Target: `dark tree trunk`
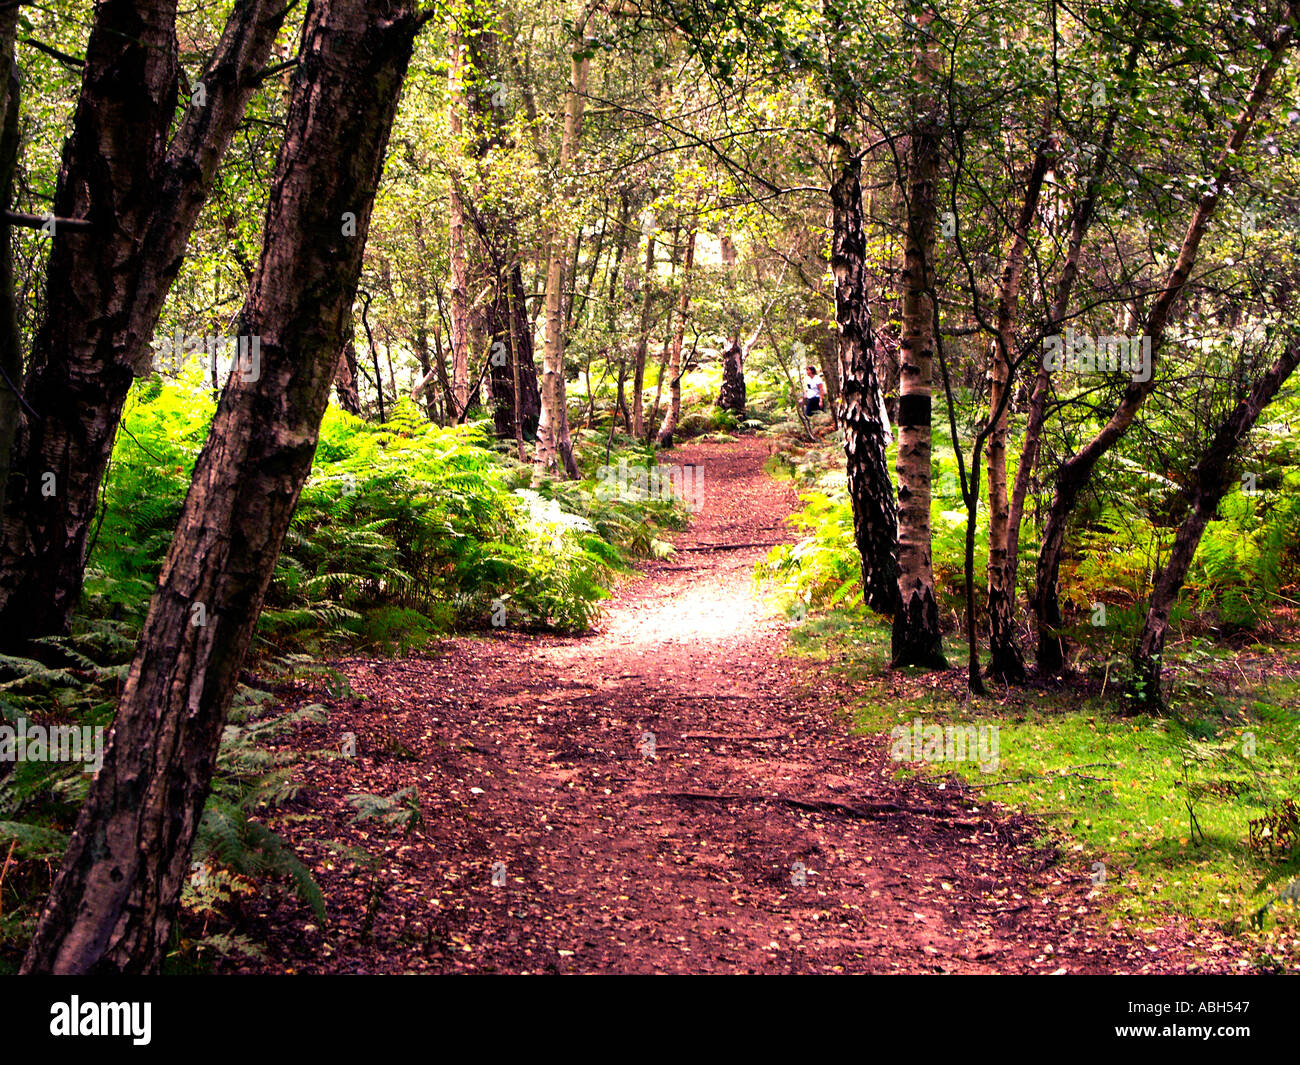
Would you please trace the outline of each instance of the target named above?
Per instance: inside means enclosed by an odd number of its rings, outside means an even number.
[[[838,346],[838,338],[827,330],[824,338],[820,338],[817,347],[817,358],[826,386],[827,411],[831,414],[833,427],[837,429],[841,427],[838,412],[842,394],[842,390]]]
[[[0,278],[0,424],[0,500],[8,481],[11,453],[21,417],[22,351],[16,315],[12,241],[12,228],[3,213],[12,207],[14,178],[19,144],[19,99],[20,87],[15,57],[15,44],[19,9],[16,5],[0,11],[0,114]],[[0,765],[0,776],[5,773],[7,762]]]
[[[203,103],[190,102],[169,145],[167,137],[175,118],[178,74],[175,0],[106,0],[96,7],[72,134],[65,146],[53,215],[90,221],[90,232],[55,230],[47,271],[44,321],[38,330],[23,391],[33,411],[17,444],[5,505],[0,558],[0,649],[19,649],[31,638],[66,631],[81,592],[88,536],[123,405],[134,377],[149,371],[152,337],[163,303],[181,264],[188,239],[287,10],[283,0],[241,0],[232,12],[211,65],[202,77]]]
[[[631,433],[631,416],[626,396],[627,365],[625,357],[620,357],[617,364],[616,391],[616,398],[614,410],[612,416],[615,422],[622,416],[625,432]]]
[[[355,416],[361,416],[361,401],[357,382],[358,372],[355,345],[353,341],[349,340],[339,359],[335,380],[335,387],[340,405],[347,412]]]
[[[1207,524],[1214,518],[1219,504],[1231,485],[1230,466],[1232,457],[1265,409],[1300,363],[1300,344],[1286,350],[1223,422],[1193,470],[1186,493],[1190,508],[1176,535],[1167,562],[1155,580],[1148,611],[1134,651],[1130,693],[1135,707],[1157,713],[1164,708],[1161,690],[1163,656],[1170,615]]]
[[[503,440],[521,436],[529,441],[536,438],[541,402],[531,327],[523,310],[524,291],[521,267],[516,263],[508,273],[507,283],[499,286],[497,295],[490,308],[490,364],[489,385],[492,397],[496,435]],[[515,390],[516,362],[521,393],[517,408],[522,434],[516,434],[516,401]]]
[[[373,200],[418,21],[410,3],[385,0],[315,0],[307,11],[284,142],[270,193],[263,252],[240,319],[245,332],[262,337],[262,374],[257,382],[229,378],[167,556],[116,718],[103,767],[93,782],[64,861],[22,967],[25,972],[156,971],[161,962],[212,774],[226,713],[285,532],[312,460],[339,353],[348,333]],[[343,218],[355,217],[355,231],[342,235]]]
[[[746,387],[743,368],[743,352],[739,344],[735,339],[730,339],[722,352],[723,366],[723,379],[716,405],[738,416],[744,414],[746,403]]]
[[[431,423],[438,424],[437,390],[428,387],[436,376],[433,367],[434,357],[441,361],[441,348],[431,354],[429,320],[431,310],[428,277],[425,267],[428,254],[423,221],[417,216],[413,224],[413,236],[420,260],[415,266],[413,283],[416,299],[415,304],[414,353],[422,375],[412,388],[410,398],[417,402],[422,400],[426,415]],[[385,262],[384,276],[387,295],[396,303],[397,297],[391,282],[391,275]],[[355,350],[350,346],[350,350],[355,364]]]
[[[4,372],[0,380],[0,500],[8,479],[11,453],[21,415],[21,398],[18,390],[22,380],[22,358],[16,312],[11,225],[0,213],[0,371]],[[20,133],[19,122],[19,82],[15,54],[18,6],[0,11],[0,75],[3,79],[0,115],[0,212],[11,208]],[[0,782],[13,771],[15,762],[7,758],[0,761]]]
[[[1103,187],[1119,116],[1119,101],[1117,97],[1107,116],[1092,167],[1082,196],[1072,211],[1064,261],[1048,311],[1044,335],[1055,335],[1065,315],[1078,274],[1084,240],[1091,226]],[[1020,536],[1026,499],[1037,467],[1050,387],[1050,376],[1040,360],[1035,374],[1016,475],[1009,503],[1006,542],[1007,583],[1013,588],[1017,586]],[[1125,83],[1133,75],[1141,48],[1141,39],[1136,39],[1130,49],[1124,73]]]
[[[866,247],[858,160],[842,141],[833,145],[836,179],[831,187],[832,211],[831,269],[835,280],[836,316],[839,328],[840,403],[837,416],[844,435],[849,493],[854,516],[855,540],[861,558],[864,599],[871,609],[892,616],[898,606],[897,512],[892,481],[889,474],[879,388],[874,361],[874,340],[866,282],[865,263]]]

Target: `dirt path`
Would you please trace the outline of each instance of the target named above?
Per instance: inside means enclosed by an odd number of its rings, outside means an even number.
[[[597,634],[571,639],[517,635],[449,640],[437,657],[341,663],[360,696],[331,706],[330,726],[303,730],[294,745],[337,747],[344,732],[357,734],[355,760],[310,763],[301,775],[305,786],[279,827],[312,862],[330,904],[324,932],[287,903],[248,916],[274,948],[266,962],[243,967],[276,971],[743,972],[1124,972],[1234,969],[1237,961],[1223,942],[1197,939],[1194,948],[1173,928],[1139,940],[1102,924],[1083,862],[1071,869],[1031,845],[1037,827],[930,783],[899,784],[882,737],[852,737],[827,681],[782,655],[785,625],[754,596],[751,573],[766,546],[732,550],[679,550],[670,560],[650,564],[609,603]],[[792,490],[761,473],[767,444],[750,438],[737,444],[682,447],[670,461],[704,464],[706,504],[679,547],[785,540],[783,518],[797,505]],[[418,787],[422,820],[408,830],[352,820],[351,793],[388,794]],[[377,858],[373,871],[326,848],[319,838],[341,839]]]

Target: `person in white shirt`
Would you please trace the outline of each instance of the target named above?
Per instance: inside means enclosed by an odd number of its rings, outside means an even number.
[[[807,417],[811,417],[814,413],[822,410],[825,393],[825,383],[815,367],[810,365],[806,369],[806,376],[804,382],[804,412]]]

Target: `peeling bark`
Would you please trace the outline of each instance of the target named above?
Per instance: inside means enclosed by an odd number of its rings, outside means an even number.
[[[832,161],[836,177],[831,187],[832,215],[831,269],[835,280],[834,294],[839,337],[839,402],[837,417],[843,432],[849,494],[854,518],[855,543],[860,554],[864,599],[871,609],[893,616],[899,600],[897,506],[889,473],[879,384],[875,368],[875,345],[866,280],[866,248],[859,160],[837,134],[832,141]]]

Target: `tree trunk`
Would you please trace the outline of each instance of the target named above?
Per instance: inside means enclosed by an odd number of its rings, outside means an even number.
[[[670,399],[669,406],[657,435],[657,445],[662,448],[672,448],[674,435],[680,420],[681,406],[681,379],[684,373],[682,354],[685,328],[690,297],[690,286],[697,232],[693,224],[687,237],[681,282],[681,292],[678,309],[678,320],[673,336],[668,372],[670,376]]]
[[[373,298],[370,293],[364,293],[361,316],[374,373],[374,380],[379,420],[381,424],[387,420],[379,350],[370,327],[368,316],[370,304]],[[393,400],[397,400],[394,392]]]
[[[0,500],[8,481],[11,453],[21,417],[22,353],[16,314],[12,240],[12,227],[4,215],[13,205],[13,190],[20,135],[19,118],[20,85],[15,57],[15,44],[19,9],[15,6],[0,10],[0,120],[3,124],[0,128],[0,371],[3,375],[0,379]],[[4,775],[11,762],[0,763],[0,776]]]
[[[507,289],[507,308],[510,318],[509,339],[510,343],[512,410],[512,424],[518,459],[522,463],[527,461],[525,445],[525,420],[528,415],[532,415],[531,428],[535,437],[536,423],[536,413],[540,408],[540,398],[537,385],[536,370],[533,364],[531,334],[519,328],[524,317],[522,307],[516,308],[514,280],[519,277],[519,298],[522,302],[522,282],[516,262],[510,285]],[[527,354],[527,364],[529,371],[529,407],[526,413],[524,402],[524,387],[525,377],[523,371],[525,347]]]
[[[1172,308],[1181,295],[1197,256],[1200,243],[1221,196],[1239,162],[1238,155],[1267,97],[1273,79],[1294,39],[1294,23],[1279,26],[1269,45],[1269,56],[1257,77],[1228,142],[1215,165],[1214,172],[1189,223],[1179,254],[1169,275],[1146,320],[1143,336],[1150,338],[1151,362],[1148,380],[1129,384],[1114,412],[1099,432],[1063,464],[1057,475],[1053,500],[1047,515],[1037,567],[1034,604],[1038,633],[1037,667],[1042,675],[1061,673],[1065,664],[1065,647],[1059,601],[1058,579],[1068,519],[1096,464],[1129,429],[1144,402],[1156,384],[1156,364]]]
[[[436,378],[434,358],[441,359],[441,347],[435,340],[436,351],[431,351],[429,320],[431,310],[430,290],[431,284],[425,267],[429,257],[423,220],[417,216],[413,224],[413,237],[418,258],[412,280],[415,296],[414,353],[421,375],[412,387],[409,395],[412,401],[421,402],[430,423],[437,424],[438,416],[437,391],[428,387]],[[398,297],[391,280],[391,273],[386,262],[383,271],[384,288],[390,300],[397,304]],[[350,348],[354,362],[356,352]]]
[[[839,415],[839,408],[842,395],[842,388],[837,336],[828,330],[824,335],[820,334],[815,345],[817,352],[817,361],[826,385],[827,408],[832,418],[833,428],[840,429],[842,425]],[[883,403],[878,407],[883,411]]]
[[[310,469],[337,359],[348,332],[375,191],[418,21],[410,3],[387,0],[314,0],[307,12],[283,146],[270,193],[263,252],[241,316],[243,330],[262,339],[262,374],[256,382],[230,376],[194,477],[122,697],[103,766],[95,778],[23,967],[28,973],[147,972],[159,969],[187,870],[193,838],[207,796],[226,713],[293,510]],[[356,225],[340,232],[345,215]]]
[[[671,335],[665,335],[659,360],[656,390],[654,401],[652,405],[649,420],[651,424],[657,419],[662,397],[663,384],[667,370],[669,353],[671,346]],[[672,310],[670,305],[666,326],[671,327]]]
[[[904,333],[900,353],[900,397],[898,423],[898,607],[893,617],[892,664],[946,669],[931,562],[931,379],[936,310],[932,300],[934,243],[937,221],[938,128],[932,99],[919,100],[909,139],[902,315]],[[915,77],[923,84],[930,82],[937,56],[931,43],[919,43]],[[916,23],[922,31],[933,19],[931,11],[921,10]]]
[[[541,409],[535,453],[534,479],[562,474],[572,479],[578,476],[569,429],[564,369],[563,283],[567,273],[567,237],[561,235],[558,227],[553,227],[549,237],[548,265],[546,279],[546,322],[541,389]],[[570,169],[580,135],[590,61],[585,52],[578,52],[572,57],[569,89],[566,97],[565,118],[559,163],[560,179],[567,185],[571,178]]]
[[[65,632],[80,597],[88,537],[123,406],[134,377],[149,372],[152,337],[162,306],[183,260],[187,241],[288,8],[281,0],[241,0],[232,11],[212,61],[200,80],[204,92],[188,105],[169,144],[167,138],[176,114],[176,0],[105,0],[96,7],[72,134],[65,146],[52,214],[90,221],[90,232],[55,231],[47,268],[44,319],[37,332],[23,391],[33,413],[20,434],[6,494],[0,560],[0,650],[18,650],[34,637]]]
[[[0,369],[3,373],[0,383],[0,499],[8,479],[11,451],[21,416],[21,398],[18,390],[22,380],[22,358],[16,313],[11,224],[0,214]],[[20,88],[15,53],[18,7],[0,10],[0,73],[2,80],[0,104],[0,212],[6,211],[11,207],[20,135],[19,118],[19,98]],[[11,758],[0,759],[0,782],[12,772],[15,764]]]
[[[716,405],[721,408],[739,416],[744,414],[746,405],[746,387],[743,368],[743,352],[737,339],[730,339],[722,352],[723,366],[723,379]]]
[[[494,423],[496,435],[502,439],[535,439],[541,405],[531,329],[522,305],[524,297],[522,272],[517,262],[505,272],[505,280],[498,284],[497,296],[490,309],[491,343],[489,383],[494,405]]]
[[[459,170],[453,165],[449,182],[449,251],[450,283],[449,302],[452,393],[456,408],[454,421],[459,424],[469,405],[469,326],[468,263],[465,235],[465,213]],[[466,50],[458,15],[453,15],[449,21],[448,45],[451,53],[448,78],[449,98],[448,122],[451,145],[458,163],[464,158],[463,131],[465,56]]]
[[[989,676],[1006,682],[1019,683],[1025,678],[1024,660],[1016,636],[1016,602],[1015,571],[1008,558],[1009,506],[1006,455],[1010,392],[1014,385],[1017,322],[1021,284],[1031,229],[1037,214],[1042,186],[1055,149],[1049,130],[1045,129],[1025,179],[1025,196],[1006,257],[996,314],[996,337],[991,353],[990,415],[992,423],[988,439],[989,525],[987,573],[988,588]]]
[[[1205,529],[1230,486],[1229,462],[1264,410],[1300,362],[1300,345],[1292,344],[1225,419],[1192,472],[1187,492],[1190,508],[1177,533],[1166,564],[1156,578],[1144,624],[1134,650],[1130,693],[1135,706],[1155,713],[1163,709],[1161,681],[1164,649],[1171,610],[1178,596]]]
[[[341,408],[355,416],[361,416],[361,402],[357,380],[358,372],[354,340],[349,340],[340,356],[335,377],[335,387]]]
[[[880,388],[874,361],[874,339],[866,282],[866,249],[859,161],[837,132],[833,135],[832,150],[835,179],[831,187],[832,213],[831,269],[835,280],[835,305],[839,333],[840,403],[837,417],[844,435],[849,495],[853,509],[855,540],[861,560],[864,601],[876,612],[892,616],[897,609],[899,588],[897,508],[889,472],[881,410]]]
[[[646,362],[653,305],[655,261],[655,236],[653,230],[648,234],[644,268],[642,298],[637,345],[634,358],[631,433],[636,440],[644,440],[646,436],[643,402]]]
[[[1082,198],[1072,212],[1065,258],[1047,318],[1044,335],[1055,335],[1064,318],[1078,273],[1084,240],[1093,221],[1114,142],[1114,136],[1120,112],[1118,95],[1107,115],[1098,147]],[[1006,543],[1007,582],[1013,590],[1017,585],[1020,534],[1029,486],[1037,466],[1050,388],[1050,374],[1039,359],[1028,408],[1027,423],[1015,480],[1009,504]],[[1135,40],[1128,54],[1123,79],[1126,84],[1133,76],[1141,46],[1140,38]]]

